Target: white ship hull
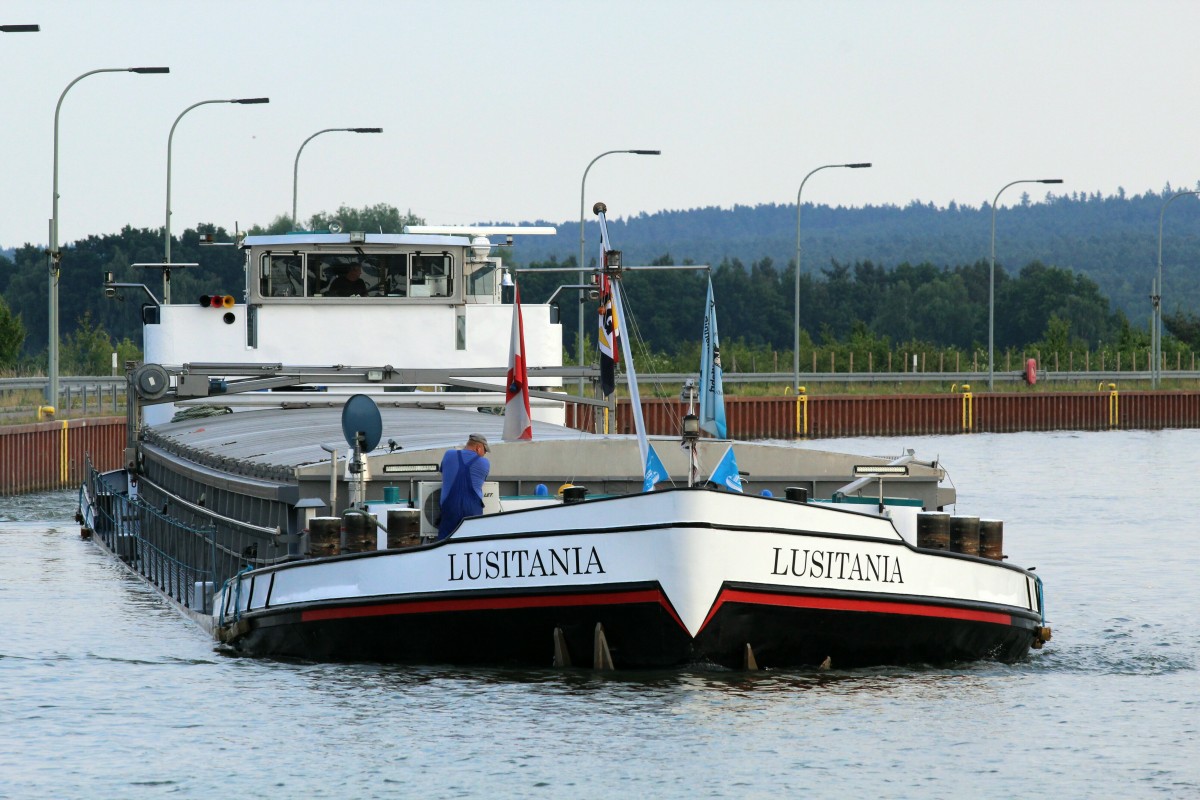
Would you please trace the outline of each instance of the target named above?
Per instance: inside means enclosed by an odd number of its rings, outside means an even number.
[[[224,642],[253,654],[327,659],[507,663],[550,666],[555,654],[556,628],[575,662],[593,663],[596,625],[600,624],[616,667],[658,667],[705,661],[739,667],[750,651],[759,666],[851,665],[998,657],[1009,660],[1025,655],[1041,622],[1037,580],[1024,570],[976,557],[918,549],[902,539],[888,519],[825,506],[702,490],[675,490],[469,519],[450,540],[411,550],[369,552],[244,572],[228,583],[215,602],[214,627]]]

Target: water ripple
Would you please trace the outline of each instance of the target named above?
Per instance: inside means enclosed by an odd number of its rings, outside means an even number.
[[[1200,469],[1200,431],[990,435],[846,440],[830,448],[849,452],[938,454],[954,472],[961,512],[1004,515],[1006,548],[1017,564],[1036,564],[1045,582],[1055,639],[1020,662],[747,673],[708,669],[636,673],[317,663],[237,657],[216,647],[210,637],[77,535],[73,492],[0,501],[0,606],[5,624],[0,646],[0,797],[225,796],[332,798],[529,796],[780,797],[807,795],[943,798],[1022,796],[1032,791],[1065,797],[1200,797],[1200,630],[1196,629],[1193,578],[1200,570],[1191,501],[1161,491]],[[1105,464],[1122,493],[1103,492],[1095,475]],[[1081,475],[1079,464],[1100,465]]]

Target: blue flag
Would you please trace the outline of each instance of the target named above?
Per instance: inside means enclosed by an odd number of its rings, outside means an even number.
[[[730,445],[710,476],[709,481],[730,491],[743,492],[741,480],[734,454],[732,445]]]
[[[668,478],[667,472],[659,457],[651,445],[648,445],[647,457],[645,462],[643,492],[653,491],[656,484]]]
[[[723,396],[722,373],[713,289],[710,276],[708,283],[701,358],[701,380],[699,404],[700,428],[717,438],[724,439],[727,435],[725,412]]]

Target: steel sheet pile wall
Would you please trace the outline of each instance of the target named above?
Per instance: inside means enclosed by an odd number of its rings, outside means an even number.
[[[762,438],[789,438],[793,435],[796,420],[794,399],[788,398],[781,398],[785,401],[780,403],[778,398],[762,397],[726,397],[726,417],[727,429],[730,436],[737,436],[737,431],[746,430],[763,431],[755,436]],[[679,433],[678,425],[670,433]],[[683,418],[680,412],[679,419]]]
[[[1110,406],[1112,397],[1109,392],[1096,393],[1010,394],[978,395],[974,396],[975,410],[975,429],[979,431],[1002,432],[1061,430],[1103,430],[1113,427],[1142,427],[1110,425]],[[1130,396],[1122,393],[1119,398],[1122,403]]]
[[[799,401],[794,397],[726,397],[727,432],[731,438],[772,438],[911,435],[1025,431],[1190,428],[1200,427],[1200,393],[1191,392],[1105,391],[1064,393],[1031,392],[1027,393],[860,396],[802,396]],[[687,406],[675,399],[643,399],[643,414],[649,434],[677,435]],[[619,401],[613,433],[632,433],[633,425],[628,399]],[[591,411],[580,409],[578,428],[591,429]],[[568,409],[568,424],[575,424],[573,409]]]
[[[78,487],[84,478],[88,454],[97,470],[107,470],[121,466],[124,454],[126,421],[123,416],[59,421],[0,427],[0,496]]]
[[[814,438],[861,435],[929,434],[961,432],[961,396],[895,396],[878,397],[807,397],[797,409],[796,398],[726,397],[726,418],[729,435],[735,438],[793,438],[796,434],[798,415],[802,429],[807,416],[807,435]],[[667,435],[679,433],[686,406],[678,400],[643,400],[643,415],[648,433]],[[616,433],[629,433],[634,430],[629,401],[623,400],[618,404]]]
[[[943,434],[963,432],[962,395],[893,395],[876,397],[813,397],[808,399],[808,435],[815,438],[868,435]]]
[[[1178,392],[1120,392],[1119,397],[1119,412],[1118,427],[1129,429],[1185,428],[1200,427],[1200,393]]]

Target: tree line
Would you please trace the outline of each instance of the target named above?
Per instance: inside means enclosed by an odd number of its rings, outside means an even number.
[[[969,362],[987,346],[990,262],[980,257],[949,265],[927,259],[888,266],[876,260],[830,260],[814,268],[813,258],[800,273],[801,366],[808,370],[814,352],[846,351],[837,368],[855,351],[862,370],[868,357],[880,369],[890,354],[939,350]],[[792,363],[796,260],[726,256],[704,263],[666,248],[643,260],[626,250],[626,240],[637,242],[637,218],[609,225],[615,243],[626,252],[625,264],[661,265],[715,263],[709,270],[627,271],[624,279],[638,346],[666,365],[697,353],[707,276],[713,278],[726,368],[769,372]],[[1149,341],[1147,309],[1132,320],[1114,305],[1091,274],[1033,258],[1015,272],[996,264],[994,337],[998,353],[1045,345],[1065,354],[1138,348]],[[131,264],[161,262],[162,230],[125,228],[117,234],[87,237],[65,247],[59,289],[62,371],[82,373],[107,373],[111,351],[136,354],[140,342],[140,298],[129,292],[122,303],[106,299],[99,287],[107,271],[118,281],[146,284],[156,295],[161,295],[161,271],[133,268]],[[0,370],[32,371],[45,368],[47,333],[47,272],[45,250],[28,244],[0,258]],[[233,241],[232,233],[216,225],[185,230],[171,245],[174,261],[200,263],[200,268],[172,271],[172,297],[176,303],[205,294],[242,294],[244,256],[236,247],[201,244],[202,234],[218,243]],[[536,273],[539,268],[577,266],[575,255],[530,258],[542,237],[529,237],[505,253],[512,265],[532,269],[519,275],[524,300],[543,303],[560,284],[576,282],[569,273]],[[362,209],[342,208],[310,217],[307,229],[325,229],[334,218],[347,230],[396,230],[422,219],[383,204]],[[566,363],[575,363],[577,320],[584,313],[586,346],[591,349],[596,327],[594,300],[581,303],[577,293],[561,293],[558,299]],[[1200,320],[1184,309],[1166,314],[1164,353],[1200,348]],[[282,216],[250,233],[282,233],[293,226]],[[1087,198],[1054,202],[1069,210],[1102,200]],[[822,214],[806,212],[806,223],[820,232]],[[921,208],[929,216],[969,212]],[[1146,198],[1118,201],[1145,210]],[[1036,205],[1008,210],[1032,213]],[[681,227],[677,235],[686,242],[689,233]],[[872,209],[860,209],[870,221]]]
[[[1164,310],[1173,314],[1200,306],[1200,198],[1181,196],[1163,213],[1164,205],[1179,189],[1168,184],[1160,191],[1140,194],[1048,193],[1037,203],[1027,193],[1010,195],[1015,204],[996,208],[996,262],[1013,274],[1034,260],[1089,276],[1114,306],[1133,320],[1145,319],[1150,309],[1149,297],[1157,268],[1160,214],[1163,219]],[[843,207],[804,203],[801,219],[801,272],[817,275],[834,263],[851,264],[868,261],[890,270],[903,264],[953,267],[990,259],[993,215],[990,196],[978,205],[951,203],[944,208],[914,200],[906,205]],[[706,207],[620,217],[620,209],[610,209],[608,225],[613,244],[623,250],[628,264],[644,264],[666,252],[695,263],[717,265],[736,258],[748,264],[765,259],[783,267],[795,260],[797,224],[795,204],[764,204],[726,208]],[[519,244],[520,257],[532,263],[578,256],[579,220],[558,223],[557,236],[524,238]],[[584,223],[590,261],[598,235],[596,221],[591,217]]]
[[[902,264],[890,271],[870,262],[832,265],[816,274],[800,274],[800,366],[808,373],[816,355],[820,371],[848,371],[857,359],[857,370],[902,370],[901,353],[938,353],[949,370],[986,362],[989,309],[989,264],[981,261],[953,267]],[[1115,363],[1117,353],[1144,350],[1149,344],[1149,326],[1133,326],[1122,311],[1114,311],[1093,280],[1072,271],[1034,261],[1014,275],[997,266],[995,278],[994,340],[999,364],[1004,355],[1034,350],[1061,354],[1063,368],[1074,357],[1081,368],[1093,353],[1096,366]],[[755,372],[789,372],[793,364],[795,263],[779,270],[768,257],[745,266],[739,259],[724,260],[711,272],[725,369]],[[649,367],[662,372],[691,371],[697,362],[708,271],[634,271],[623,276],[632,320],[628,339],[637,339]],[[1167,359],[1200,348],[1200,322],[1186,314],[1165,315],[1164,349]],[[559,301],[569,362],[573,364],[579,308],[585,315],[585,346],[595,334],[594,305],[570,298]],[[520,278],[522,298],[545,300],[564,279],[561,273],[536,274],[539,267],[574,266],[574,259],[533,264]],[[653,260],[651,266],[675,263],[669,254]]]

